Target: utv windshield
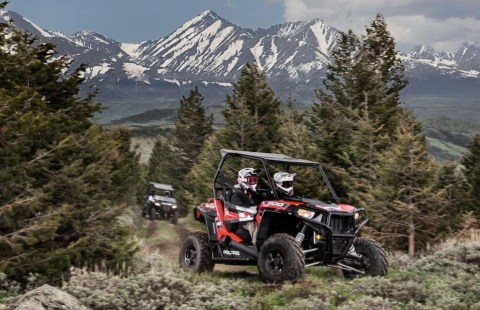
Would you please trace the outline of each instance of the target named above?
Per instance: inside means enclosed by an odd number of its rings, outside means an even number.
[[[168,184],[163,184],[159,183],[151,182],[148,187],[148,193],[152,195],[163,197],[174,198],[174,187]]]

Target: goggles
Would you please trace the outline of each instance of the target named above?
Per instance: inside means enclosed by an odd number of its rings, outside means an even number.
[[[246,183],[249,185],[256,185],[258,182],[258,177],[256,176],[250,176],[246,177]]]

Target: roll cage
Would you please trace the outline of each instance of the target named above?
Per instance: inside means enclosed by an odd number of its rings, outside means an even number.
[[[235,157],[256,160],[261,162],[262,168],[265,173],[268,184],[276,200],[279,199],[278,193],[274,190],[275,186],[274,181],[269,169],[272,164],[281,164],[286,166],[286,171],[290,170],[290,166],[296,166],[313,167],[319,172],[333,199],[336,203],[340,203],[339,199],[327,177],[320,163],[302,159],[296,159],[280,153],[268,153],[244,151],[225,149],[220,149],[221,157],[221,161],[216,171],[213,183],[213,194],[216,199],[222,199],[223,197],[219,194],[219,190],[225,193],[225,187],[233,187],[226,181],[221,169],[228,158]]]

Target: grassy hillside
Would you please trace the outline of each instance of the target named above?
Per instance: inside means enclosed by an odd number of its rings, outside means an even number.
[[[389,275],[382,278],[359,278],[351,280],[343,278],[336,270],[328,267],[311,267],[306,269],[304,277],[297,282],[280,284],[266,284],[261,281],[254,266],[225,266],[217,265],[212,273],[204,274],[192,274],[181,271],[178,267],[177,257],[181,241],[188,232],[194,230],[203,230],[203,225],[194,221],[192,216],[181,218],[178,225],[173,225],[166,221],[151,221],[143,219],[136,212],[132,221],[137,227],[137,235],[142,248],[138,255],[135,270],[126,278],[100,272],[93,272],[80,269],[72,270],[72,276],[69,282],[64,284],[63,290],[78,298],[86,306],[92,309],[361,309],[480,309],[480,243],[478,234],[469,238],[478,240],[459,244],[445,245],[432,255],[425,256],[413,262],[408,260],[404,254],[389,255],[390,264]],[[0,299],[6,295],[0,284]]]
[[[276,284],[265,284],[259,279],[255,267],[217,265],[213,273],[200,275],[185,273],[178,268],[177,257],[180,244],[186,233],[193,230],[201,230],[204,228],[190,217],[180,219],[179,225],[175,226],[166,221],[154,221],[143,220],[140,233],[144,236],[144,247],[141,255],[143,264],[138,273],[128,278],[121,278],[100,273],[89,273],[77,269],[70,283],[66,284],[64,290],[79,298],[86,305],[94,309],[296,309],[480,309],[480,241],[451,246],[446,246],[434,254],[411,262],[402,255],[391,255],[389,275],[383,278],[360,278],[352,280],[345,279],[334,269],[327,267],[315,267],[307,268],[304,278],[294,283]]]

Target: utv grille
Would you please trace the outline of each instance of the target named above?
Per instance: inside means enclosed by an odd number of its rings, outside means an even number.
[[[332,215],[330,219],[330,223],[329,225],[332,230],[333,233],[342,234],[352,233],[353,231],[353,224],[352,217],[336,216]]]

